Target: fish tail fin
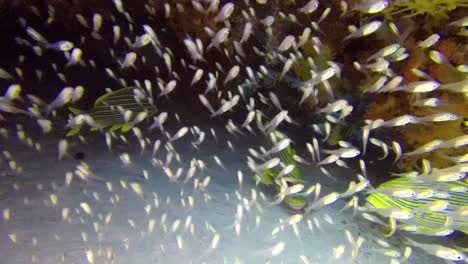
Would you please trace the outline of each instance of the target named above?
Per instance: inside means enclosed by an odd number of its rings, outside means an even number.
[[[70,137],[76,135],[80,130],[82,126],[83,125],[78,125],[74,127],[66,134],[66,137]]]
[[[134,126],[131,124],[127,124],[129,123],[122,125],[121,128],[121,132],[125,133],[126,132],[127,132],[133,128]]]
[[[78,115],[82,113],[83,111],[79,109],[72,107],[68,107],[68,108],[74,115]]]
[[[389,237],[393,235],[395,232],[397,227],[396,224],[396,219],[392,217],[390,217],[389,220],[389,232],[385,234],[384,233],[385,237]]]

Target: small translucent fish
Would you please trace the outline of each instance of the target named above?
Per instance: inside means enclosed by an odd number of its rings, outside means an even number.
[[[468,91],[468,79],[457,82],[445,84],[440,87],[441,89],[446,90],[447,90],[458,93],[467,93]]]
[[[401,86],[395,89],[395,91],[402,91],[412,93],[425,93],[433,91],[439,88],[441,84],[435,81],[418,81],[405,85]]]
[[[381,215],[386,217],[390,217],[399,220],[406,220],[414,218],[415,215],[412,213],[403,209],[397,208],[375,208],[371,209],[373,210]]]
[[[89,215],[92,215],[92,211],[90,206],[86,203],[80,203],[80,207],[84,210],[83,211]]]
[[[282,111],[283,109],[281,105],[280,101],[276,95],[275,93],[271,92],[270,91],[269,96],[273,104],[277,109],[278,107],[278,110]]]
[[[369,61],[377,59],[381,57],[385,57],[390,55],[394,53],[399,49],[401,48],[401,45],[399,44],[391,44],[381,49],[366,59]]]
[[[234,6],[235,7],[233,3],[226,3],[221,9],[218,14],[214,19],[215,22],[221,22],[225,20],[230,17],[234,10]]]
[[[281,241],[276,244],[276,245],[272,247],[271,252],[271,256],[273,257],[279,255],[284,251],[285,247],[285,242]]]
[[[224,169],[226,169],[220,158],[218,156],[214,155],[213,158],[217,164],[219,166]]]
[[[410,152],[405,153],[405,156],[417,155],[429,152],[431,152],[436,149],[441,147],[447,143],[442,140],[438,139],[431,141],[419,147],[415,150]]]
[[[382,24],[382,21],[373,21],[366,24],[364,25],[360,28],[356,30],[344,38],[343,41],[355,38],[358,38],[366,36],[371,34],[378,30]]]
[[[297,46],[300,47],[301,47],[309,41],[311,33],[311,29],[309,28],[305,28],[303,31],[303,32],[299,38],[299,41]]]
[[[330,13],[331,11],[331,7],[327,7],[323,12],[318,21],[318,23],[319,23],[326,19]]]
[[[172,60],[170,54],[166,52],[166,53],[163,54],[163,58],[166,66],[167,68],[168,73],[172,74]]]
[[[77,102],[83,95],[85,91],[85,88],[82,86],[76,86],[73,91],[73,93],[71,101],[73,103]]]
[[[394,141],[392,141],[392,150],[393,150],[395,154],[395,158],[393,162],[394,165],[401,157],[402,155],[402,150],[401,146],[398,142]]]
[[[386,84],[380,89],[376,92],[390,92],[395,91],[395,90],[398,86],[403,81],[403,77],[401,76],[397,76],[393,78]]]
[[[33,28],[29,27],[26,28],[26,33],[33,39],[38,42],[42,43],[43,44],[47,44],[48,42],[42,35]]]
[[[303,219],[303,215],[301,214],[296,214],[288,218],[287,222],[289,225],[293,225],[298,223]]]
[[[357,10],[366,13],[373,14],[378,13],[384,10],[389,4],[389,0],[361,0],[357,4],[353,6],[353,10]]]
[[[214,114],[215,111],[208,100],[203,94],[199,94],[198,97],[199,98],[201,103],[202,103],[204,107],[205,106],[208,111],[210,111],[211,114]]]
[[[448,24],[449,26],[458,27],[464,27],[468,26],[468,16],[466,16],[462,18],[452,22]]]
[[[78,63],[83,63],[82,58],[82,54],[83,54],[81,49],[77,48],[73,48],[73,49],[71,53],[70,57],[66,65],[66,67],[68,67],[74,65]]]
[[[74,44],[72,42],[68,41],[58,41],[58,42],[47,44],[46,47],[52,49],[60,51],[69,51],[74,48]]]
[[[3,217],[5,221],[9,221],[11,218],[11,210],[8,208],[4,209],[3,210]]]
[[[231,68],[226,76],[226,77],[224,81],[224,85],[225,85],[230,81],[237,77],[240,71],[240,67],[237,65],[236,65]]]
[[[291,57],[290,59],[287,60],[284,65],[280,76],[280,79],[282,79],[286,73],[290,70],[293,65],[294,61]]]
[[[125,11],[123,5],[122,0],[113,0],[114,5],[116,8],[120,13],[124,13]]]
[[[59,141],[58,148],[58,159],[61,160],[62,160],[65,155],[68,155],[68,141],[64,139],[63,139]]]
[[[126,54],[122,62],[119,62],[120,66],[120,69],[124,69],[130,67],[136,68],[135,63],[137,58],[137,54],[134,52],[130,52]]]
[[[215,233],[215,234],[212,239],[210,243],[210,248],[214,250],[215,249],[217,248],[220,240],[220,235],[219,233]]]
[[[163,88],[158,96],[158,98],[163,96],[167,96],[170,93],[175,89],[177,85],[177,81],[176,80],[172,80],[168,82],[164,88]],[[158,84],[159,86],[159,83]]]
[[[38,124],[41,128],[43,133],[46,134],[51,132],[52,130],[52,122],[50,120],[44,119],[38,119],[37,122]]]
[[[410,245],[416,247],[420,248],[426,252],[426,253],[439,257],[443,259],[455,261],[459,261],[467,259],[467,257],[461,252],[455,249],[436,244],[426,244],[417,242],[408,238],[406,238],[406,239]]]
[[[49,113],[53,110],[55,109],[63,106],[71,101],[73,96],[74,90],[72,87],[67,87],[63,89],[62,90],[59,94],[47,107],[46,111]]]
[[[191,82],[191,86],[192,86],[199,81],[202,77],[204,72],[203,69],[197,69]]]
[[[465,154],[460,156],[450,156],[443,154],[441,154],[442,157],[449,160],[453,161],[455,163],[464,163],[468,162],[468,153]]]
[[[296,41],[294,36],[293,35],[289,35],[285,37],[280,44],[277,49],[278,52],[283,52],[291,48],[296,46]]]
[[[277,153],[285,149],[286,148],[290,145],[291,141],[289,138],[285,138],[279,142],[273,147],[261,155],[265,157],[275,153]]]
[[[142,35],[137,37],[134,43],[132,44],[131,45],[132,48],[135,49],[141,48],[151,43],[152,39],[150,34],[146,33]]]
[[[0,78],[3,79],[14,79],[14,77],[12,75],[2,68],[0,68]]]
[[[431,50],[429,53],[429,58],[433,61],[438,64],[444,64],[448,66],[453,68],[453,67],[450,63],[448,59],[445,55],[440,52],[435,50]]]
[[[319,113],[334,113],[339,111],[348,106],[349,106],[349,104],[346,100],[342,99],[341,99],[334,102],[319,110]]]
[[[179,129],[169,140],[169,142],[172,142],[181,138],[189,131],[188,127],[183,127]]]
[[[226,112],[231,109],[235,106],[236,106],[240,98],[240,96],[236,94],[231,100],[226,102],[217,110],[213,113],[212,112],[211,118],[218,116]]]
[[[328,154],[336,156],[340,158],[353,158],[359,155],[360,153],[360,152],[357,148],[351,147],[345,147],[347,148],[342,148],[334,150],[323,150],[323,152]]]
[[[214,37],[212,37],[212,39],[211,43],[207,46],[207,50],[212,49],[210,48],[214,47],[219,49],[219,45],[225,41],[226,41],[229,35],[230,31],[230,29],[226,27],[224,27],[216,33]]]
[[[52,205],[56,206],[58,203],[58,196],[55,194],[50,194],[50,195],[49,197],[52,204]]]
[[[416,102],[415,105],[427,107],[438,107],[442,105],[443,104],[441,100],[438,98],[433,97],[431,98],[422,99]]]
[[[306,211],[304,212],[308,213],[313,210],[317,210],[321,208],[334,202],[340,198],[340,194],[336,192],[333,192],[326,195],[314,202],[304,210]]]
[[[454,114],[450,113],[435,113],[437,114],[427,115],[429,116],[420,117],[419,120],[423,122],[439,122],[454,121],[460,119],[460,117]]]
[[[344,245],[340,245],[334,248],[333,249],[333,257],[336,259],[340,259],[344,253],[345,251],[345,247]]]
[[[457,66],[456,69],[460,72],[464,73],[468,73],[468,64],[461,64]],[[1,79],[1,75],[0,73],[0,77]]]
[[[260,171],[273,168],[277,166],[281,161],[279,158],[275,157],[260,165],[252,164],[251,165],[251,169],[253,169],[253,171]]]
[[[91,264],[95,263],[94,262],[94,253],[93,251],[89,249],[90,250],[86,250],[85,254],[88,262]]]
[[[304,187],[304,185],[300,183],[296,184],[291,186],[285,187],[285,185],[280,185],[280,192],[277,196],[278,198],[271,204],[275,205],[280,204],[287,196],[298,193],[302,191]]]
[[[424,40],[418,43],[418,47],[425,49],[430,47],[434,45],[439,41],[440,37],[440,35],[435,33],[436,34],[433,34]]]
[[[443,211],[447,209],[450,203],[444,200],[436,200],[432,202],[430,202],[415,209],[416,211],[421,212],[438,212]]]
[[[130,183],[130,185],[133,191],[138,195],[142,197],[143,197],[143,192],[142,188],[140,184],[135,182],[131,182],[133,183]]]
[[[382,125],[382,126],[389,127],[394,127],[403,126],[412,123],[416,123],[420,120],[416,117],[411,115],[401,115],[403,116],[396,117],[390,120],[385,121]]]
[[[118,25],[114,25],[113,28],[113,41],[114,45],[119,41],[121,34],[121,30],[119,26]]]
[[[246,22],[240,42],[241,43],[245,42],[246,41],[249,39],[253,31],[253,24],[250,22]]]
[[[217,11],[219,6],[220,2],[219,0],[212,0],[214,1],[210,1],[210,4],[207,10],[205,11],[208,13]]]
[[[377,159],[381,160],[384,159],[388,156],[388,148],[387,144],[386,144],[382,141],[375,138],[370,138],[369,141],[373,144],[381,148],[383,152],[383,156]]]
[[[317,9],[319,5],[319,1],[317,0],[310,0],[302,7],[297,10],[302,13],[309,14],[313,13]]]
[[[413,68],[412,70],[411,68],[411,72],[415,75],[422,79],[431,80],[429,81],[434,81],[435,79],[431,76],[423,71],[417,68]]]
[[[373,189],[366,191],[369,193],[382,193],[393,197],[400,198],[409,198],[414,197],[416,196],[416,192],[412,189],[406,188],[398,188],[394,187],[396,188],[381,188]]]

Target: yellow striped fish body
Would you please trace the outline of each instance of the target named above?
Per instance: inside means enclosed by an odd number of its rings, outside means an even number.
[[[302,182],[302,176],[300,171],[297,165],[297,161],[293,158],[296,152],[290,145],[288,147],[278,153],[279,157],[281,161],[286,166],[291,165],[295,166],[291,173],[284,177],[295,179],[299,182]],[[295,194],[286,197],[284,201],[293,209],[300,209],[304,207],[306,203],[306,198],[303,196]],[[282,168],[280,166],[276,166],[276,167],[272,169],[273,174],[275,178],[280,172]],[[278,185],[277,187],[278,192],[280,190]],[[283,139],[284,138],[279,138],[278,141]]]
[[[302,182],[302,176],[300,171],[297,165],[297,161],[293,158],[296,152],[290,145],[281,151],[277,154],[284,166],[293,165],[294,169],[287,175],[283,176],[283,178],[293,179],[293,181]],[[271,185],[275,184],[275,188],[280,192],[280,186],[276,183],[277,177],[282,170],[282,166],[277,166],[271,169],[265,170],[256,178],[261,182],[267,185]],[[295,209],[299,209],[305,206],[306,202],[306,198],[304,196],[293,194],[285,197],[284,201],[291,207]],[[271,132],[274,133],[276,138],[276,142],[272,142],[274,145],[285,137],[279,133]],[[290,182],[290,186],[291,185],[295,184]]]
[[[270,185],[274,183],[275,174],[271,171],[273,170],[265,170],[261,172],[260,175],[257,175],[256,180],[257,180],[262,183],[266,185]]]
[[[386,195],[382,193],[371,193],[367,198],[366,206],[371,209],[376,209],[399,208],[405,210],[414,214],[414,218],[406,220],[399,220],[401,229],[421,234],[439,235],[450,234],[450,230],[457,230],[468,234],[468,217],[458,216],[455,212],[461,208],[468,206],[468,182],[465,180],[454,182],[426,183],[410,178],[396,178],[380,185],[377,189],[394,188],[408,188],[414,190],[418,193],[426,191],[432,191],[432,195],[421,198],[416,197],[406,198],[397,198]],[[439,211],[435,211],[425,210],[425,206],[430,205],[436,201],[444,201],[449,205]]]
[[[93,108],[85,113],[94,119],[96,126],[91,129],[94,130],[103,130],[107,128],[112,132],[120,128],[123,133],[129,130],[135,125],[127,122],[124,118],[123,111],[130,110],[133,114],[132,119],[136,117],[139,113],[146,112],[146,116],[145,119],[153,116],[157,111],[157,107],[147,98],[150,98],[142,88],[130,87],[117,90],[106,94],[98,98],[95,102]],[[81,125],[73,127],[68,133],[67,136],[72,136],[78,133],[81,129]],[[73,108],[69,108],[71,112],[77,115],[81,113],[80,110]],[[138,90],[139,94],[147,95],[143,98],[137,99],[135,95]]]
[[[282,150],[277,154],[283,164],[286,166],[293,164],[294,168],[291,173],[288,174],[287,177],[296,179],[300,181],[302,180],[301,174],[297,166],[297,163],[292,156],[296,155],[296,151],[289,145],[288,147]],[[258,176],[258,180],[265,184],[269,185],[275,183],[277,175],[281,172],[282,168],[281,166],[276,166],[274,168],[262,171],[262,173]],[[276,140],[273,144],[274,145],[276,144],[281,140],[285,138],[279,133],[271,132],[275,134]],[[279,190],[279,186],[277,189]]]

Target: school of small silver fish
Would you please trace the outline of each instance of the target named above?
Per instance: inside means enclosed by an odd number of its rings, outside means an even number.
[[[444,157],[455,164],[446,168],[434,168],[427,159],[421,158],[421,169],[409,172],[388,171],[393,178],[377,187],[373,186],[367,167],[370,161],[387,161],[393,165],[403,157],[427,155],[439,149],[467,149],[468,134],[449,139],[437,139],[415,149],[406,149],[402,143],[381,135],[379,131],[411,125],[425,125],[468,118],[444,111],[425,116],[407,114],[390,119],[363,120],[356,140],[340,140],[336,146],[326,144],[337,124],[348,125],[358,106],[346,97],[337,96],[334,83],[350,71],[379,77],[358,96],[386,93],[413,94],[419,106],[436,108],[444,103],[437,96],[438,91],[449,91],[462,97],[468,97],[468,64],[454,65],[441,53],[430,48],[444,37],[436,33],[422,39],[417,45],[434,63],[447,65],[465,77],[462,81],[442,83],[416,67],[412,71],[424,80],[406,83],[394,66],[411,55],[404,45],[405,33],[398,29],[397,22],[381,14],[390,4],[390,0],[329,1],[309,0],[242,0],[236,1],[208,0],[144,1],[140,8],[146,17],[134,15],[134,5],[124,0],[111,0],[111,9],[101,13],[84,9],[65,21],[73,21],[73,32],[57,38],[56,28],[64,19],[52,3],[22,7],[14,21],[20,30],[13,38],[0,40],[18,48],[16,63],[0,60],[0,84],[3,91],[0,101],[0,140],[27,148],[29,154],[53,153],[56,166],[68,166],[62,178],[34,186],[44,199],[39,202],[23,197],[24,206],[53,208],[58,222],[83,226],[77,252],[61,252],[58,259],[41,259],[36,255],[39,245],[49,243],[25,232],[12,232],[15,221],[26,221],[16,217],[15,206],[1,200],[0,244],[28,244],[33,250],[26,253],[27,263],[70,263],[71,255],[79,255],[83,263],[120,263],[117,251],[141,246],[135,241],[115,235],[119,242],[103,244],[98,248],[86,246],[89,241],[103,241],[111,221],[125,221],[144,238],[156,234],[173,239],[173,244],[154,246],[161,255],[187,250],[186,241],[196,239],[207,240],[206,247],[191,253],[198,256],[192,260],[178,260],[187,263],[196,263],[216,250],[225,250],[223,230],[232,229],[239,238],[253,227],[246,224],[253,217],[257,228],[271,206],[283,205],[293,212],[271,229],[271,243],[251,250],[266,257],[264,263],[272,263],[288,250],[288,241],[281,240],[277,234],[291,227],[298,240],[306,233],[299,224],[305,224],[311,233],[322,229],[325,222],[333,227],[334,219],[327,214],[320,220],[316,213],[340,204],[341,212],[356,220],[379,225],[379,234],[372,238],[380,247],[371,250],[388,258],[388,263],[411,263],[412,250],[420,250],[442,260],[468,263],[467,248],[451,243],[419,242],[411,234],[445,238],[458,231],[466,238],[468,231],[468,154]],[[226,194],[226,200],[238,199],[231,226],[215,226],[206,218],[204,227],[211,236],[196,238],[200,226],[195,226],[191,211],[214,202],[209,192],[215,171],[237,180],[238,189]],[[330,25],[350,14],[359,14],[362,22],[348,25],[348,34],[341,39],[343,45],[349,45],[379,34],[396,36],[383,47],[369,47],[369,56],[363,59],[349,55],[353,60],[351,64],[326,59],[326,40]],[[74,150],[101,142],[130,176],[112,179],[94,168],[93,162],[79,158]],[[371,238],[343,229],[343,242],[330,249],[326,263],[358,263],[364,246]],[[22,189],[22,177],[29,177],[28,161],[15,158],[17,151],[4,148],[0,156],[0,180],[11,183],[15,192]],[[145,186],[156,172],[167,177],[167,184],[180,187],[180,203],[187,218],[171,219],[171,207],[178,202]],[[135,193],[143,201],[147,219],[123,219],[113,216],[113,208],[125,203],[123,192]],[[358,172],[346,177],[349,187],[323,193],[323,184],[302,176],[309,169],[317,169],[327,180],[342,181],[335,167]],[[196,157],[208,147],[226,145],[231,154],[244,155],[245,166],[236,167],[225,160],[226,150],[209,154],[209,160]],[[317,106],[311,122],[302,125],[304,118],[297,112],[310,102]],[[199,28],[195,32],[174,32],[174,17]],[[78,189],[88,198],[74,203],[63,201],[68,189]],[[468,21],[466,17],[450,22],[447,26],[465,33]],[[307,63],[309,79],[297,77],[293,68]],[[308,140],[304,142],[289,133],[290,128],[307,131]],[[293,263],[316,263],[312,254],[297,256]],[[42,96],[36,85],[45,86],[58,93],[54,97]],[[94,87],[86,83],[98,75],[106,87]],[[99,192],[86,188],[92,182],[101,184],[108,191]],[[173,111],[178,104],[188,105],[189,115]],[[240,142],[259,138],[244,153]],[[238,257],[223,263],[247,263],[240,252]],[[317,56],[306,56],[305,48],[311,46]],[[258,188],[244,189],[246,181],[253,181]],[[137,165],[146,159],[152,167],[146,168]],[[53,234],[55,241],[62,241],[62,234]],[[204,122],[219,124],[207,128]],[[402,242],[391,241],[398,235]],[[94,105],[87,100],[94,97]]]

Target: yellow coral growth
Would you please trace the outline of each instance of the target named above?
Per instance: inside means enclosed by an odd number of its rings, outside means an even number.
[[[448,18],[448,13],[459,7],[468,7],[468,0],[404,0],[402,1],[393,1],[389,7],[385,12],[391,15],[394,15],[402,13],[408,16],[425,15],[429,15],[436,18]]]
[[[455,121],[431,123],[399,128],[397,130],[401,140],[404,142],[408,149],[405,151],[411,151],[431,141],[438,139],[447,140],[464,135],[462,124],[464,118],[468,118],[468,108],[464,107],[468,104],[466,98],[457,96],[449,93],[442,93],[439,97],[444,103],[442,106],[437,108],[437,112],[450,112],[458,115],[460,119]],[[405,157],[399,162],[398,167],[403,170],[408,171],[417,168],[418,161],[424,158],[430,161],[433,167],[442,168],[454,165],[451,161],[445,158],[444,155],[462,155],[468,151],[467,147],[453,149],[440,149],[433,152],[421,155]],[[412,111],[421,117],[435,112],[428,107],[415,109]]]
[[[369,105],[368,110],[366,114],[366,118],[372,120],[380,119],[387,120],[391,119],[398,116],[402,115],[408,112],[408,108],[409,104],[408,102],[409,98],[405,95],[386,94],[381,96],[377,98]]]

